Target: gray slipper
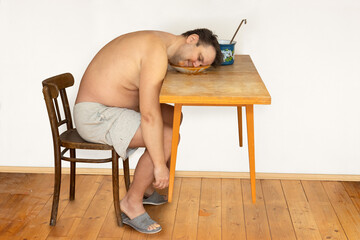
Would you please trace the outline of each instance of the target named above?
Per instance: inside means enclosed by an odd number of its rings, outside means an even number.
[[[160,205],[164,204],[168,202],[164,197],[165,196],[163,196],[159,194],[155,191],[154,191],[152,195],[146,198],[145,196],[143,199],[143,204],[154,205]]]
[[[127,225],[128,225],[137,231],[143,233],[148,234],[152,234],[160,232],[162,229],[162,227],[160,225],[159,227],[152,230],[148,230],[148,227],[156,222],[150,218],[150,217],[146,212],[138,216],[133,219],[131,219],[126,215],[127,214],[121,213],[122,218],[122,222]]]

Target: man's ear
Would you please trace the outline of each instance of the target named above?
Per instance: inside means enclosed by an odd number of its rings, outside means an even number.
[[[186,40],[187,43],[197,44],[199,40],[199,36],[196,34],[192,34],[188,36]]]

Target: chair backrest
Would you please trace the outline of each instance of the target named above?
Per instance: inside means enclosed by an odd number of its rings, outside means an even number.
[[[50,122],[53,138],[54,143],[54,147],[60,145],[60,140],[59,127],[66,124],[67,129],[72,129],[73,127],[71,114],[67,96],[65,88],[73,86],[74,80],[73,75],[69,73],[65,73],[47,79],[42,82],[43,88],[43,93],[46,104],[48,114]],[[59,95],[61,100],[64,116],[61,116],[58,99]]]

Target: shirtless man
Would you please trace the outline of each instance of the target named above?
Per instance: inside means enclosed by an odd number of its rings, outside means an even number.
[[[167,162],[170,158],[172,136],[173,112],[173,106],[159,103],[159,94],[169,63],[182,66],[219,65],[222,60],[221,52],[215,35],[207,29],[197,29],[180,35],[157,31],[142,31],[130,33],[120,36],[109,43],[100,50],[87,68],[81,81],[74,109],[74,120],[79,133],[85,140],[113,145],[116,151],[122,158],[126,157],[126,150],[130,148],[145,147],[145,151],[139,160],[134,173],[133,181],[129,190],[120,203],[124,223],[143,233],[155,233],[161,231],[161,226],[152,220],[147,214],[143,206],[143,198],[150,196],[155,202],[146,203],[159,205],[166,202],[165,198],[156,193],[155,188],[162,189],[168,187],[169,173]]]

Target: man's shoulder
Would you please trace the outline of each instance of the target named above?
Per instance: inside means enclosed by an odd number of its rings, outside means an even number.
[[[143,58],[141,58],[145,61],[149,61],[158,66],[159,66],[160,63],[162,65],[165,64],[167,68],[168,57],[167,59],[167,48],[166,44],[163,39],[155,32],[149,31],[144,39],[145,42],[143,48]]]
[[[163,38],[162,38],[158,35],[156,31],[147,31],[143,39],[144,46],[146,50],[152,53],[165,54],[166,54],[167,50],[166,44]]]

